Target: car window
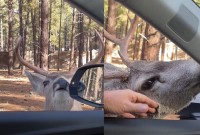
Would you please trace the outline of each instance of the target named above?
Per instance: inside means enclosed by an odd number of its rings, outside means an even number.
[[[78,68],[91,61],[98,55],[100,43],[100,39],[95,29],[102,35],[102,27],[83,13],[66,2],[62,1],[51,1],[47,2],[33,1],[18,1],[14,3],[0,1],[0,25],[1,40],[0,41],[0,63],[1,67],[0,76],[0,82],[1,86],[0,91],[0,107],[1,111],[27,111],[62,110],[68,111],[73,110],[81,111],[82,110],[93,110],[94,108],[82,104],[73,100],[70,96],[68,86],[73,75]],[[24,64],[23,61],[19,61],[17,57],[18,55],[28,64]],[[91,94],[86,96],[91,99],[94,96]],[[88,93],[89,90],[88,85],[90,82],[89,80],[86,87]],[[93,76],[93,83],[95,83],[95,79]],[[101,10],[101,5],[97,7]],[[18,45],[18,49],[14,48]],[[20,34],[21,38],[18,38]],[[40,69],[41,66],[44,69]],[[20,50],[18,54],[16,53]]]
[[[105,57],[105,61],[112,64],[116,66],[116,70],[120,70],[115,74],[122,72],[121,70],[130,70],[130,74],[126,81],[122,82],[119,81],[120,84],[117,86],[112,86],[109,81],[105,83],[107,90],[110,86],[113,87],[110,89],[119,89],[125,87],[133,90],[143,94],[151,98],[160,103],[160,111],[160,116],[155,116],[158,118],[163,118],[162,115],[165,114],[176,114],[191,102],[199,103],[199,96],[197,96],[198,92],[196,93],[194,89],[198,90],[198,87],[192,85],[191,86],[189,82],[193,83],[194,82],[198,83],[198,79],[193,79],[198,76],[198,70],[196,69],[193,70],[190,65],[199,68],[199,64],[193,60],[189,55],[153,26],[141,18],[136,14],[126,8],[117,2],[106,1],[105,8],[105,26],[107,31],[110,35],[104,33],[104,36],[107,37],[106,44],[107,50],[112,49],[112,53],[107,53]],[[190,90],[193,89],[191,96],[197,98],[190,98]],[[108,72],[113,72],[110,70],[108,67]],[[186,82],[187,86],[182,84]],[[120,76],[116,75],[116,79]],[[176,26],[180,25],[177,22]],[[163,27],[160,25],[156,27]],[[119,56],[119,49],[121,54]],[[179,101],[183,103],[176,103]],[[186,98],[181,97],[184,95]],[[192,70],[194,74],[190,72]]]

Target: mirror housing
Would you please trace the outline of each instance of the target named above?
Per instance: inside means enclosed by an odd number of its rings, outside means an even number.
[[[98,108],[103,108],[104,106],[104,104],[101,104],[93,102],[83,98],[84,97],[79,96],[78,91],[79,93],[79,84],[82,77],[86,71],[86,70],[98,67],[104,67],[104,64],[93,64],[91,65],[86,65],[79,68],[74,75],[70,83],[69,88],[70,96],[74,99],[78,101],[88,105],[91,106]]]

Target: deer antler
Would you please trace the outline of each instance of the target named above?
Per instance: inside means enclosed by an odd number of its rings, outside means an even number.
[[[48,74],[48,72],[47,71],[37,67],[31,64],[26,61],[21,57],[19,48],[21,44],[22,40],[22,38],[20,35],[17,42],[17,45],[15,49],[17,56],[20,62],[25,66],[26,66],[36,72],[42,75],[47,76]]]
[[[119,39],[115,37],[109,33],[104,29],[104,36],[108,39],[114,43],[118,44],[120,47],[120,51],[118,52],[124,64],[128,67],[130,66],[130,62],[131,62],[128,57],[128,53],[127,52],[129,43],[133,35],[133,33],[136,29],[137,25],[138,20],[139,22],[139,18],[136,14],[134,18],[135,19],[130,19],[129,17],[130,22],[131,20],[131,25],[129,30],[128,30],[127,34],[124,38],[120,39]]]
[[[100,44],[98,54],[96,57],[97,58],[95,58],[89,62],[84,65],[89,65],[97,63],[100,61],[104,54],[104,42],[102,37],[97,30],[94,31],[97,33],[98,37],[100,40]]]
[[[128,72],[122,72],[116,71],[106,72],[104,69],[104,79],[115,79],[128,78],[130,73]]]

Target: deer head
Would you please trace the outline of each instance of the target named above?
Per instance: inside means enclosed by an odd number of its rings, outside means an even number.
[[[162,117],[168,114],[176,113],[188,105],[193,98],[200,92],[200,65],[193,60],[183,60],[167,62],[159,61],[130,61],[127,52],[128,44],[132,33],[128,33],[125,38],[121,39],[117,39],[117,38],[111,35],[104,29],[104,36],[108,39],[117,44],[120,45],[120,49],[119,54],[123,62],[127,67],[126,69],[121,69],[112,65],[104,63],[104,90],[126,89],[130,89],[141,93],[147,96],[156,101],[160,104],[158,114],[153,117]],[[133,23],[129,31],[134,31]]]
[[[20,51],[19,49],[22,39],[23,38],[19,37],[18,40],[16,48],[16,53],[19,60],[23,65],[35,71],[35,73],[29,72],[30,71],[25,71],[25,73],[29,80],[31,84],[34,91],[40,94],[45,96],[45,109],[48,110],[82,110],[81,104],[77,101],[71,98],[69,94],[69,90],[68,87],[71,80],[76,70],[75,70],[71,72],[57,72],[51,73],[35,66],[29,63],[23,59],[20,55]],[[103,40],[98,32],[96,31],[101,43],[100,42],[99,52],[95,59],[94,59],[89,62],[85,64],[87,65],[94,64],[100,61],[104,53],[103,47],[104,48]],[[80,89],[84,89],[85,85],[84,84],[80,82],[79,87],[80,85]],[[79,95],[81,96],[83,95],[83,91],[79,91]]]

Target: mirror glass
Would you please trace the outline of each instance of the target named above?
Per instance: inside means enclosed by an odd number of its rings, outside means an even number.
[[[96,68],[91,68],[87,70],[86,71],[83,76],[82,75],[81,82],[79,84],[79,90],[78,88],[79,93],[79,97],[80,96],[87,100],[97,103],[102,104],[103,102],[103,67],[94,67]]]

